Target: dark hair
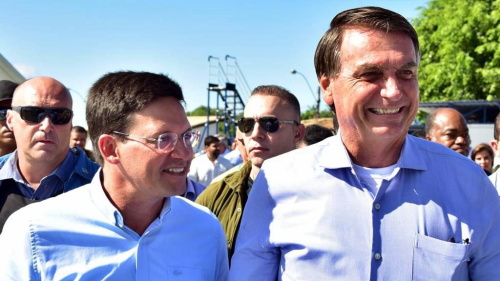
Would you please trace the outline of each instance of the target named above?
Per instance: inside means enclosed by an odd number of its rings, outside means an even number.
[[[419,43],[417,34],[414,28],[404,17],[397,13],[380,7],[361,7],[343,11],[336,15],[332,20],[328,29],[318,43],[315,54],[314,61],[316,72],[318,79],[324,76],[329,77],[333,77],[338,74],[340,67],[340,51],[342,43],[344,31],[349,28],[357,27],[366,28],[384,31],[388,33],[390,32],[401,31],[408,35],[413,42],[418,62],[420,58],[419,51]],[[336,109],[332,103],[331,107],[334,113]]]
[[[211,145],[213,143],[219,143],[220,141],[217,137],[213,136],[207,136],[204,141],[204,145],[207,146]]]
[[[498,141],[500,137],[500,113],[496,116],[494,124],[494,139]]]
[[[293,112],[296,116],[297,120],[295,121],[300,121],[300,104],[298,100],[295,95],[294,95],[286,89],[280,86],[274,85],[263,85],[259,86],[252,90],[251,96],[257,95],[268,96],[273,96],[278,98],[284,101],[288,105],[289,105],[294,112]]]
[[[311,145],[321,141],[331,136],[333,136],[333,132],[327,128],[319,125],[314,124],[306,127],[305,135],[303,139],[301,140],[307,145]]]
[[[85,133],[83,134],[87,135],[87,130],[84,128],[80,126],[73,126],[72,129],[72,131],[74,131],[78,133]]]
[[[483,143],[481,143],[474,147],[471,154],[471,159],[474,160],[475,160],[475,156],[480,152],[485,151],[490,155],[492,162],[494,159],[494,152],[492,148],[489,144]],[[493,162],[492,165],[493,167]]]
[[[100,154],[97,142],[99,138],[102,134],[107,134],[116,131],[127,133],[131,126],[132,115],[157,99],[164,97],[173,97],[181,102],[184,98],[180,87],[177,83],[167,76],[163,74],[157,74],[146,72],[120,71],[106,74],[95,82],[90,89],[86,106],[86,117],[90,137],[98,163],[102,164],[103,159]]]

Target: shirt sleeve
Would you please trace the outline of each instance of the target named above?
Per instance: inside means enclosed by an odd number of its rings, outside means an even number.
[[[35,272],[34,263],[36,262],[33,257],[31,243],[31,232],[29,228],[29,221],[25,212],[21,209],[10,216],[6,223],[0,236],[0,280],[10,280],[14,281],[21,280],[40,280],[40,276]]]
[[[492,280],[500,280],[500,271],[499,267],[500,263],[500,200],[496,192],[493,188],[483,188],[483,199],[480,203],[480,207],[483,212],[485,212],[484,216],[489,218],[487,222],[483,224],[484,228],[480,231],[485,233],[477,240],[470,240],[471,246],[475,243],[479,243],[479,245],[475,245],[476,251],[472,254],[472,258],[469,262],[469,273],[471,280],[479,280],[483,281]],[[490,185],[490,182],[486,182],[482,185]],[[485,181],[489,181],[486,177]]]
[[[218,258],[216,274],[217,276],[216,281],[227,281],[228,279],[229,271],[228,258],[225,235],[221,226],[220,231],[217,256]]]
[[[279,248],[270,243],[270,226],[273,220],[272,211],[275,205],[269,193],[267,181],[264,170],[261,170],[252,187],[247,203],[245,207],[237,240],[235,253],[232,258],[229,279],[231,281],[249,281],[258,280],[262,281],[271,280],[277,280],[278,270],[280,265],[281,253]]]

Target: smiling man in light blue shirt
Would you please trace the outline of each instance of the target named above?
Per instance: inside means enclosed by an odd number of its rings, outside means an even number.
[[[179,196],[186,192],[187,176],[198,134],[192,130],[182,106],[183,94],[178,84],[164,75],[142,72],[117,72],[105,75],[92,86],[87,103],[87,121],[97,160],[102,167],[89,184],[51,199],[28,206],[14,213],[7,221],[3,232],[0,236],[0,280],[144,280],[224,281],[228,277],[228,261],[224,233],[216,217],[207,209]]]
[[[409,22],[399,14],[378,7],[365,7],[344,11],[336,16],[317,47],[315,58],[316,70],[325,101],[336,112],[340,133],[317,144],[266,160],[253,186],[243,216],[230,271],[230,280],[238,281],[295,280],[500,280],[500,202],[495,190],[480,167],[465,157],[439,144],[410,136],[406,133],[417,112],[419,103],[417,72],[419,53],[417,34]]]

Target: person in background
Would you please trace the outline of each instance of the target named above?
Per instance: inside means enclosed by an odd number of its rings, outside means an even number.
[[[245,155],[244,155],[240,152],[245,149],[239,149],[240,146],[244,146],[245,145],[241,143],[241,133],[236,127],[236,136],[232,143],[230,152],[223,156],[224,158],[228,159],[233,166],[233,168],[238,166],[244,162],[246,162],[247,161],[242,158],[247,156]]]
[[[482,168],[488,176],[492,174],[493,161],[494,157],[494,152],[490,145],[485,143],[480,143],[473,149],[471,155],[471,159],[481,166]]]
[[[228,266],[224,235],[221,225],[209,210],[179,196],[186,191],[186,177],[193,154],[192,146],[197,136],[190,126],[183,107],[183,95],[180,86],[165,75],[142,72],[125,71],[106,74],[94,83],[89,92],[86,110],[86,115],[90,136],[97,160],[102,167],[89,184],[60,196],[26,207],[12,215],[9,219],[0,238],[0,280],[198,280],[221,281],[227,280]],[[70,128],[66,130],[69,137]]]
[[[319,125],[313,124],[314,125],[310,125],[305,128],[305,135],[303,139],[299,142],[298,147],[299,148],[305,147],[319,142],[331,136],[333,136],[333,132],[327,128]]]
[[[500,139],[500,113],[496,116],[494,126],[494,139],[490,143],[493,150],[495,156],[493,160],[493,166],[492,170],[493,172],[489,177],[491,181],[497,190],[499,195],[500,195],[500,182],[499,171],[498,167],[500,166],[500,143],[499,145]]]
[[[219,140],[219,146],[220,154],[219,155],[223,157],[229,153],[231,151],[229,147],[228,140],[227,136],[224,134],[219,134],[215,135]]]
[[[14,135],[12,131],[8,127],[6,123],[7,113],[8,110],[11,109],[11,105],[14,92],[18,84],[8,80],[1,80],[0,83],[0,156],[2,156],[13,152],[17,148]]]
[[[93,153],[89,150],[86,149],[87,134],[87,130],[84,128],[80,126],[73,126],[70,137],[70,142],[69,146],[72,147],[79,147],[83,150],[84,150],[87,156],[88,157],[93,161],[95,161],[95,158],[93,157]]]
[[[425,127],[426,135],[426,139],[435,142],[439,143],[467,157],[469,156],[471,139],[470,140],[469,131],[466,120],[460,112],[452,108],[440,108],[438,109],[428,115]]]
[[[237,152],[238,156],[241,161],[236,161],[233,167],[227,171],[219,175],[212,180],[211,184],[212,184],[221,180],[230,174],[240,170],[248,160],[248,156],[245,148],[243,136],[245,135],[237,128],[236,129],[236,137],[233,142],[234,146],[233,150],[229,153],[227,154],[225,158],[231,161],[227,156],[228,156],[234,152]]]
[[[342,11],[334,17],[328,30],[320,40],[314,58],[317,75],[324,100],[337,115],[339,127],[338,134],[314,145],[288,152],[265,161],[253,185],[243,215],[230,270],[229,281],[310,280],[500,280],[500,198],[480,167],[469,159],[441,145],[409,135],[408,130],[415,118],[419,107],[418,63],[420,58],[418,36],[412,25],[400,14],[380,7],[362,7]]]
[[[304,125],[300,124],[300,106],[296,97],[287,90],[279,86],[271,85],[255,87],[244,110],[244,117],[238,120],[237,125],[242,137],[249,161],[238,171],[228,175],[223,179],[208,186],[206,190],[199,196],[196,202],[209,208],[219,219],[226,233],[227,245],[229,257],[234,253],[234,246],[238,233],[241,217],[255,178],[264,162],[268,159],[295,149],[305,132]]]
[[[59,195],[88,183],[99,168],[97,164],[90,160],[80,148],[68,148],[73,115],[71,94],[61,82],[49,77],[35,77],[20,84],[15,90],[12,101],[12,109],[8,110],[6,122],[10,130],[14,133],[17,149],[12,153],[0,157],[0,233],[5,222],[10,215],[22,207],[35,202]]]
[[[198,156],[193,159],[188,175],[190,179],[203,185],[208,186],[214,178],[232,168],[231,162],[220,155],[220,151],[219,146],[220,141],[217,137],[213,136],[207,136],[204,141],[205,149],[206,153]]]
[[[491,140],[490,144],[495,154],[495,156],[493,162],[494,163],[493,168],[493,172],[496,172],[497,170],[500,166],[500,143],[499,145],[500,139],[500,112],[496,117],[494,123],[494,129],[493,134],[494,138],[495,139]]]

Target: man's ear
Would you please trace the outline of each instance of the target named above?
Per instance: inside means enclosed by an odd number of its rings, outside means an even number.
[[[333,99],[332,91],[331,87],[333,82],[331,78],[324,75],[323,75],[319,78],[319,82],[322,92],[322,96],[324,101],[330,106],[332,106],[334,102]]]
[[[497,152],[499,148],[498,146],[498,142],[496,140],[492,140],[490,143],[491,146],[495,152]]]
[[[98,144],[99,150],[104,161],[104,162],[108,162],[112,164],[116,164],[119,163],[119,154],[117,150],[117,144],[118,140],[114,137],[108,134],[104,134],[99,137]]]
[[[294,137],[294,143],[298,143],[302,140],[305,135],[305,126],[303,124],[299,124],[297,129],[298,129]]]
[[[9,129],[9,130],[14,131],[14,127],[12,123],[13,114],[12,114],[11,110],[7,110],[6,123],[6,124]]]

